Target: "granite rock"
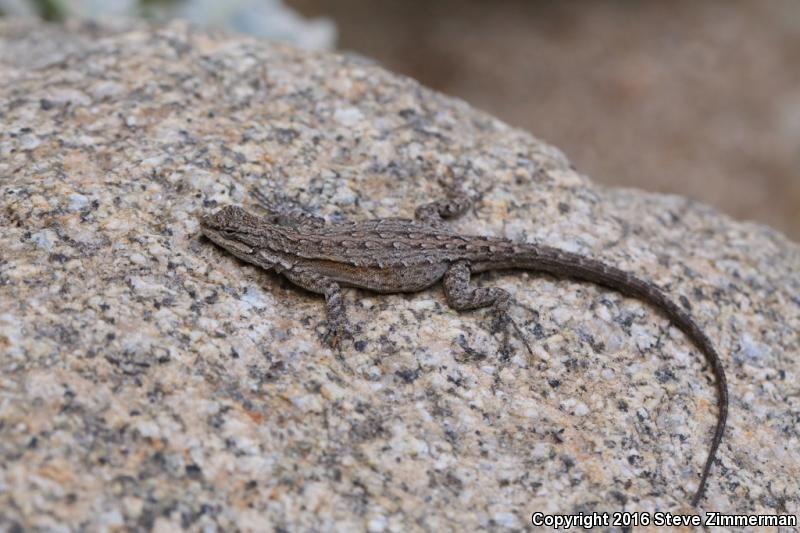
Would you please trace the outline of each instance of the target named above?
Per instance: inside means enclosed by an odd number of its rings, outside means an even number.
[[[482,113],[356,57],[310,52],[174,23],[165,27],[44,26],[8,19],[0,24],[0,446],[0,518],[3,527],[53,531],[134,529],[391,531],[446,529],[526,530],[532,512],[563,513],[628,510],[694,512],[687,503],[697,483],[716,415],[713,379],[700,353],[656,309],[594,285],[518,272],[482,276],[478,283],[505,287],[516,300],[511,312],[534,349],[532,357],[514,337],[506,354],[484,311],[458,313],[446,307],[440,287],[411,295],[379,295],[348,289],[345,296],[359,339],[338,353],[323,346],[324,301],[230,256],[198,235],[198,216],[230,203],[258,210],[251,188],[277,192],[332,220],[411,215],[415,206],[443,194],[440,181],[452,174],[484,199],[452,226],[461,231],[545,243],[599,258],[653,280],[689,309],[720,350],[730,383],[730,420],[702,508],[726,512],[797,514],[800,506],[800,247],[767,227],[734,221],[686,198],[599,187],[575,170],[559,151]]]

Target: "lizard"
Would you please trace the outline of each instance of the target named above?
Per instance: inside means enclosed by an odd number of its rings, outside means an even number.
[[[462,215],[475,201],[464,192],[454,192],[447,198],[422,205],[415,210],[415,220],[396,218],[373,219],[359,222],[328,223],[323,219],[285,202],[274,203],[258,190],[254,192],[268,212],[266,216],[255,215],[238,206],[227,206],[200,218],[200,232],[223,249],[246,262],[282,275],[296,286],[325,296],[328,328],[324,339],[334,348],[342,338],[352,336],[342,296],[342,287],[360,288],[379,293],[419,292],[441,281],[448,304],[458,311],[490,307],[495,315],[495,327],[504,327],[508,324],[509,292],[497,287],[473,287],[470,282],[473,275],[488,271],[518,269],[592,282],[646,302],[666,315],[703,353],[715,376],[718,413],[714,432],[698,486],[691,500],[692,506],[697,507],[703,495],[714,459],[724,433],[728,408],[727,382],[721,359],[709,338],[691,316],[672,301],[660,287],[633,274],[589,257],[541,244],[525,243],[494,237],[464,235],[448,230],[443,220]]]

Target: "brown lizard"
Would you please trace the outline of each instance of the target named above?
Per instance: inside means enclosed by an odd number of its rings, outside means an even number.
[[[340,287],[355,287],[382,293],[414,292],[424,290],[442,279],[448,304],[458,311],[492,306],[497,326],[504,327],[508,322],[509,293],[501,288],[475,288],[470,285],[471,275],[487,271],[503,269],[522,269],[593,282],[647,302],[660,310],[699,347],[711,366],[716,379],[718,402],[717,423],[698,487],[690,502],[696,507],[703,494],[715,455],[722,438],[727,418],[728,397],[725,373],[719,357],[711,342],[695,321],[656,285],[617,268],[577,254],[538,244],[521,243],[499,238],[461,235],[443,228],[442,219],[457,216],[468,209],[474,201],[465,194],[456,194],[450,199],[423,205],[416,210],[416,221],[392,218],[332,224],[284,203],[273,203],[261,194],[260,199],[270,213],[264,217],[254,215],[239,207],[227,206],[201,219],[201,232],[215,243],[242,260],[278,273],[300,287],[325,296],[328,320],[327,341],[334,346],[350,332]]]

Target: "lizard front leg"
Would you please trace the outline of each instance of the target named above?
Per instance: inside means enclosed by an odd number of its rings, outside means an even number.
[[[336,348],[343,337],[351,337],[350,328],[342,298],[342,293],[340,285],[332,279],[308,270],[296,267],[281,273],[295,285],[315,293],[324,295],[326,300],[327,314],[327,331],[324,339],[331,347]]]
[[[446,298],[450,306],[459,311],[491,306],[494,314],[493,331],[503,331],[507,344],[507,334],[509,322],[513,325],[529,352],[531,349],[518,327],[510,318],[508,312],[509,304],[511,299],[509,293],[503,289],[497,287],[485,288],[471,288],[470,283],[470,270],[468,261],[462,260],[450,265],[443,278],[443,284]]]
[[[267,217],[275,224],[284,225],[297,226],[317,229],[325,225],[325,219],[312,214],[296,203],[282,196],[275,194],[269,196],[259,189],[253,188],[250,193],[257,199],[259,203],[268,213]]]

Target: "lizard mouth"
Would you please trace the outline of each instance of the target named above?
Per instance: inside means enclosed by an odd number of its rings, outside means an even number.
[[[213,213],[207,214],[201,218],[200,223],[201,223],[201,227],[209,229],[223,230],[230,222],[234,213],[230,206],[226,206]]]
[[[205,221],[201,221],[201,233],[213,242],[221,247],[237,254],[242,254],[249,255],[254,253],[254,249],[236,239],[232,236],[226,235],[226,231],[217,229],[206,224]]]
[[[201,230],[205,231],[208,230],[212,231],[219,228],[220,226],[217,220],[217,213],[212,214],[208,214],[204,216],[200,219],[200,224]]]

